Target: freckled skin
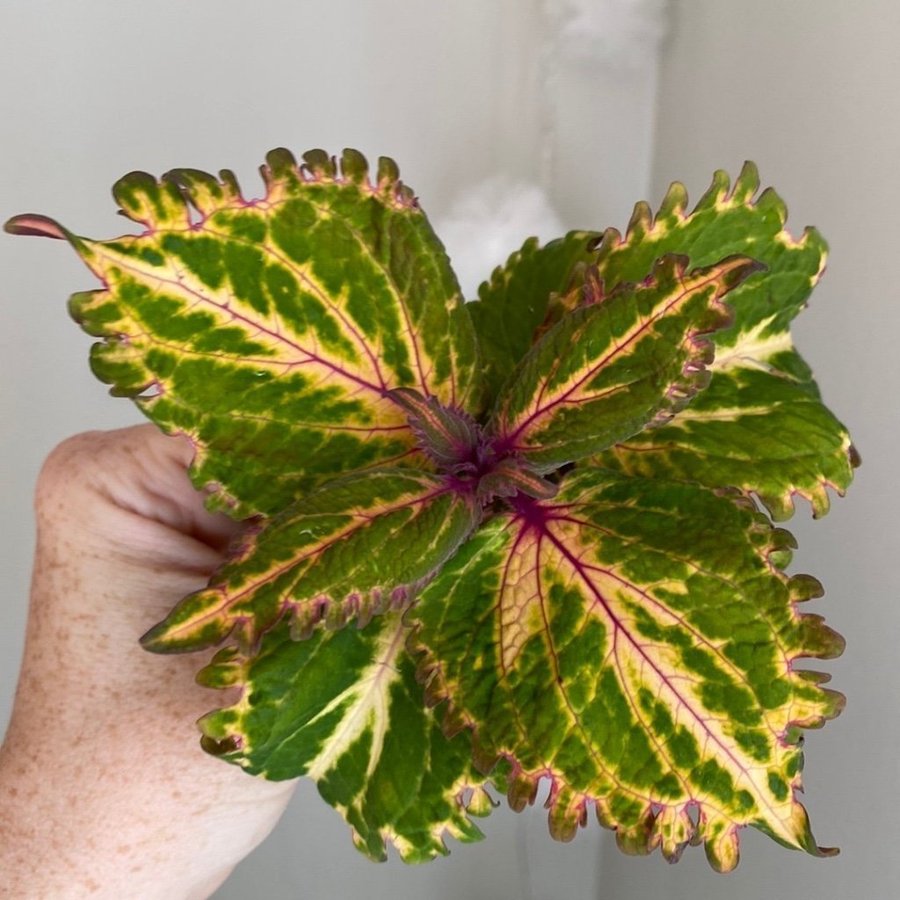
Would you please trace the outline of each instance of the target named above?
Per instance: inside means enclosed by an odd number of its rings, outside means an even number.
[[[0,898],[200,898],[208,896],[272,829],[292,793],[294,782],[276,784],[256,779],[203,753],[191,722],[229,697],[192,684],[198,662],[194,655],[160,657],[141,650],[137,639],[186,593],[202,586],[240,525],[204,511],[202,497],[191,488],[185,470],[192,452],[186,443],[162,436],[152,425],[115,431],[83,434],[64,442],[50,455],[39,477],[35,503],[38,536],[25,650],[12,718],[0,754]]]

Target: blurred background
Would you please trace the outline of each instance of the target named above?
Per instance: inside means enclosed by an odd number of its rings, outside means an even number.
[[[522,900],[684,898],[891,898],[900,880],[900,715],[898,567],[898,427],[900,300],[895,276],[900,202],[900,6],[892,0],[580,0],[460,0],[442,4],[408,0],[206,0],[124,3],[119,0],[3,0],[0,11],[0,219],[28,210],[52,215],[82,234],[104,237],[125,231],[108,191],[115,178],[137,167],[157,174],[175,166],[235,169],[249,197],[258,194],[257,167],[268,148],[357,147],[371,157],[392,155],[445,239],[469,291],[532,231],[548,238],[569,227],[625,226],[635,199],[658,201],[671,179],[683,180],[697,200],[717,167],[735,174],[749,157],[789,203],[793,232],[815,223],[832,245],[829,271],[795,328],[796,342],[817,373],[827,403],[850,427],[865,462],[851,493],[818,523],[802,507],[789,525],[801,542],[794,569],[819,575],[829,593],[815,605],[848,640],[847,652],[829,667],[850,702],[844,715],[807,739],[806,800],[820,844],[841,846],[841,857],[823,861],[783,850],[755,831],[743,833],[743,862],[731,877],[714,876],[698,849],[671,868],[658,855],[642,861],[621,856],[609,835],[593,823],[568,846],[550,841],[540,808],[515,816],[502,807],[484,823],[487,840],[424,867],[369,863],[353,849],[344,824],[303,784],[280,827],[216,895],[220,900],[314,898]],[[65,245],[0,235],[0,461],[4,526],[0,549],[0,729],[10,709],[22,646],[33,535],[31,496],[40,461],[59,440],[76,431],[135,423],[139,415],[92,378],[86,362],[89,341],[65,316],[66,296],[95,285]]]

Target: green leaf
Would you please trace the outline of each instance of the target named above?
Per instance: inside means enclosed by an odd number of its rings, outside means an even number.
[[[727,173],[717,170],[710,188],[689,214],[687,192],[682,184],[673,182],[654,218],[647,202],[637,203],[623,239],[615,228],[605,231],[596,256],[599,274],[610,291],[619,283],[641,280],[650,273],[656,259],[668,253],[688,255],[693,266],[710,266],[724,257],[738,254],[752,258],[766,265],[766,276],[746,282],[729,298],[736,312],[733,324],[715,337],[716,348],[734,347],[753,332],[757,341],[767,338],[782,344],[790,322],[803,307],[824,269],[827,245],[816,229],[808,228],[795,240],[785,228],[787,209],[778,194],[770,187],[757,196],[760,184],[755,164],[747,162],[732,188]]]
[[[350,619],[358,619],[361,627],[374,615],[406,605],[477,526],[481,513],[473,495],[452,491],[444,478],[413,470],[378,469],[332,481],[267,522],[258,533],[248,536],[234,558],[214,576],[208,587],[183,599],[169,615],[142,638],[144,648],[157,652],[185,652],[213,646],[232,634],[245,647],[256,645],[261,635],[283,616],[288,614],[293,634],[306,637],[320,622],[329,628],[340,628]]]
[[[594,805],[602,823],[617,829],[619,844],[629,852],[648,852],[658,845],[669,860],[677,859],[686,844],[704,842],[712,866],[726,871],[738,863],[738,828],[751,824],[786,845],[820,855],[797,795],[801,772],[800,727],[816,727],[839,712],[844,698],[819,686],[826,676],[796,669],[798,658],[837,656],[844,643],[816,616],[798,614],[794,604],[820,594],[820,585],[808,576],[784,576],[793,540],[738,495],[727,498],[697,485],[625,477],[591,469],[568,475],[553,501],[520,500],[514,512],[493,518],[448,564],[409,614],[418,625],[416,640],[424,654],[420,667],[431,702],[448,700],[447,728],[471,727],[477,762],[486,773],[498,758],[513,807],[532,801],[541,777],[550,779],[550,829],[558,838],[569,839]]]
[[[714,487],[729,485],[757,495],[776,521],[791,517],[795,495],[808,499],[817,517],[829,510],[828,487],[843,495],[852,478],[852,469],[859,461],[846,430],[823,404],[807,368],[795,350],[789,349],[767,360],[746,365],[732,357],[713,362],[711,384],[665,426],[637,434],[596,457],[599,464],[634,475],[692,480]]]
[[[623,285],[610,296],[596,297],[596,286],[588,281],[582,293],[583,306],[566,315],[545,334],[522,361],[498,399],[491,424],[500,451],[518,454],[544,472],[591,454],[635,434],[650,423],[668,418],[709,381],[705,367],[712,359],[712,345],[702,337],[730,321],[720,298],[760,267],[753,260],[733,256],[709,268],[686,271],[686,258],[669,256],[659,261],[651,276],[638,285]]]
[[[292,642],[286,622],[266,634],[258,653],[248,658],[232,648],[221,651],[201,674],[200,683],[219,688],[239,686],[243,694],[235,705],[210,713],[200,721],[205,749],[268,779],[283,780],[305,775],[316,781],[323,798],[340,812],[351,826],[356,847],[373,859],[385,859],[387,842],[391,841],[406,862],[423,861],[448,852],[443,841],[447,835],[466,842],[482,837],[469,815],[486,815],[492,805],[483,787],[484,778],[472,769],[469,736],[461,734],[449,741],[442,732],[440,715],[425,708],[412,661],[404,648],[408,632],[397,613],[387,613],[361,631],[319,632],[307,641]]]
[[[580,269],[596,257],[594,242],[600,237],[597,232],[574,231],[541,247],[537,238],[529,238],[521,249],[511,255],[504,266],[496,268],[491,277],[478,288],[479,300],[467,304],[478,336],[483,359],[484,375],[488,396],[494,398],[513,369],[533,344],[536,331],[543,325],[553,295],[568,292],[573,283],[580,280]]]
[[[689,215],[683,185],[673,184],[654,219],[646,203],[638,203],[624,239],[612,228],[605,233],[597,257],[599,274],[609,286],[646,277],[658,255],[675,252],[687,254],[694,265],[708,265],[727,255],[740,253],[765,263],[766,273],[737,287],[728,298],[735,312],[735,322],[712,337],[716,346],[711,385],[665,428],[642,433],[599,458],[599,462],[634,474],[693,479],[712,486],[732,485],[757,494],[777,520],[791,516],[795,494],[808,499],[816,516],[828,511],[828,486],[842,494],[849,485],[858,458],[846,430],[822,403],[809,369],[793,348],[789,332],[790,322],[803,306],[825,267],[826,244],[815,229],[807,229],[797,241],[785,229],[787,214],[784,204],[771,188],[757,196],[759,181],[755,166],[746,164],[732,190],[725,172],[716,172],[712,186]]]
[[[92,348],[93,371],[119,395],[133,397],[144,412],[167,432],[187,434],[197,447],[193,476],[197,486],[218,488],[218,506],[232,505],[235,516],[273,512],[325,477],[383,463],[427,464],[416,452],[405,414],[388,396],[390,389],[407,386],[450,406],[471,407],[480,395],[474,332],[445,252],[391,160],[382,158],[374,183],[361,154],[345,150],[339,166],[322,151],[309,151],[300,167],[287,150],[274,150],[262,170],[266,191],[261,200],[244,200],[231,172],[217,178],[191,169],[171,171],[160,181],[145,173],[128,174],[115,185],[114,194],[126,216],[146,227],[143,233],[101,242],[82,238],[39,216],[22,216],[7,222],[7,231],[65,237],[105,286],[102,290],[74,295],[70,311],[88,333],[104,339]]]

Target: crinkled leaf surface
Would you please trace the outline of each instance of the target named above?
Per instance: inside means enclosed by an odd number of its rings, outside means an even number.
[[[594,804],[603,823],[616,828],[621,845],[635,853],[661,846],[668,858],[676,859],[687,841],[704,842],[712,865],[725,871],[738,859],[738,827],[752,824],[786,845],[818,854],[805,811],[796,798],[802,763],[798,727],[815,727],[838,712],[843,698],[818,686],[822,676],[794,670],[797,658],[835,656],[843,644],[816,616],[797,614],[793,603],[818,595],[819,585],[807,576],[786,577],[781,570],[789,558],[790,535],[773,528],[746,500],[719,495],[698,485],[631,478],[596,470],[571,473],[553,501],[520,501],[517,511],[494,518],[455,556],[412,609],[431,700],[449,700],[448,726],[472,728],[477,758],[486,772],[499,757],[507,762],[510,801],[518,807],[532,798],[542,776],[551,779],[550,826],[558,837],[569,838]]]
[[[402,458],[407,465],[415,446],[403,413],[387,395],[390,389],[407,385],[448,405],[468,406],[477,388],[474,333],[446,255],[392,161],[383,158],[373,183],[362,155],[346,150],[338,167],[323,151],[310,151],[299,168],[288,150],[271,151],[262,170],[266,191],[261,200],[244,200],[231,172],[216,178],[194,170],[175,170],[160,180],[135,172],[118,181],[113,192],[125,215],[147,228],[142,234],[102,242],[79,237],[40,217],[22,215],[6,225],[9,230],[66,237],[104,284],[103,290],[74,295],[70,310],[86,331],[105,339],[92,350],[93,370],[119,394],[134,397],[144,412],[166,431],[187,434],[197,447],[194,483],[220,487],[220,502],[236,505],[236,515],[274,511],[324,477]]]
[[[361,625],[376,614],[404,606],[439,569],[476,527],[481,514],[471,494],[453,492],[442,477],[415,470],[377,469],[332,481],[271,519],[259,533],[248,536],[236,556],[212,580],[209,587],[185,598],[141,640],[146,648],[159,652],[183,652],[215,645],[234,632],[244,646],[251,646],[286,613],[296,636],[307,634],[322,621],[329,627],[341,627],[348,619],[359,618]]]
[[[292,641],[286,621],[268,633],[258,654],[248,657],[233,648],[223,650],[201,674],[201,683],[216,687],[240,686],[243,694],[237,704],[209,714],[200,721],[206,749],[258,775],[277,781],[306,775],[315,780],[323,797],[346,818],[359,849],[375,859],[384,859],[389,840],[407,862],[422,861],[447,852],[443,841],[447,835],[468,842],[482,837],[469,815],[486,815],[492,805],[483,788],[484,778],[472,768],[470,739],[463,733],[448,741],[440,729],[440,714],[426,708],[405,644],[408,631],[397,612],[377,617],[362,631],[349,627],[337,632],[320,631],[305,641]]]
[[[624,239],[616,230],[606,231],[597,256],[598,271],[608,287],[646,277],[659,255],[675,251],[689,255],[692,265],[708,265],[730,254],[741,253],[764,263],[768,271],[736,288],[729,298],[736,315],[732,326],[715,334],[716,353],[710,386],[666,427],[644,432],[602,457],[600,462],[636,474],[693,479],[712,486],[731,485],[756,493],[777,520],[791,515],[795,494],[808,499],[816,516],[828,510],[828,486],[842,494],[849,485],[857,459],[846,430],[825,407],[807,366],[792,345],[789,323],[804,306],[825,265],[827,245],[815,229],[808,229],[796,240],[784,229],[787,216],[783,202],[771,188],[757,196],[759,181],[755,166],[747,164],[732,189],[724,172],[717,172],[711,187],[690,214],[683,185],[672,185],[655,218],[646,203],[638,203]]]
[[[504,266],[498,266],[489,280],[479,285],[478,300],[467,304],[478,336],[483,360],[484,376],[489,396],[495,396],[514,368],[534,343],[536,330],[545,322],[549,300],[553,294],[568,291],[573,281],[578,280],[581,268],[594,260],[596,253],[593,242],[600,237],[597,232],[574,231],[541,247],[537,238],[529,238],[520,249],[511,255]]]
[[[500,447],[547,471],[586,456],[638,432],[652,421],[669,417],[706,383],[705,365],[712,360],[712,345],[702,336],[728,323],[728,314],[720,298],[759,268],[755,262],[743,257],[731,257],[711,267],[687,272],[685,257],[669,256],[658,262],[651,276],[638,285],[624,285],[611,295],[591,303],[592,296],[582,298],[586,304],[565,316],[541,338],[518,367],[499,397],[491,425]]]

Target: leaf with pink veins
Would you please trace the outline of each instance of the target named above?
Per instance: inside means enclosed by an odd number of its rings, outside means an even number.
[[[707,268],[688,270],[688,258],[670,255],[658,261],[651,275],[639,284],[622,285],[611,295],[603,297],[596,282],[590,280],[581,288],[582,304],[545,333],[521,362],[500,393],[489,425],[499,452],[517,454],[541,471],[549,471],[597,452],[671,416],[709,383],[706,368],[713,358],[713,344],[706,336],[727,325],[731,315],[722,298],[761,267],[751,259],[734,255]]]
[[[494,777],[504,780],[514,807],[532,801],[541,778],[550,779],[550,829],[557,838],[569,839],[593,806],[603,824],[616,829],[619,843],[630,852],[648,852],[658,845],[669,859],[677,859],[686,843],[704,842],[712,866],[727,871],[738,862],[738,829],[751,824],[786,845],[820,855],[803,806],[797,800],[802,762],[800,727],[817,727],[841,711],[843,696],[819,687],[825,676],[795,669],[798,658],[837,656],[844,642],[814,615],[800,615],[794,605],[820,593],[817,581],[783,574],[793,540],[743,500],[689,484],[629,478],[600,470],[568,475],[553,500],[516,499],[515,510],[493,519],[451,560],[411,612],[422,657],[419,668],[432,702],[448,701],[447,729],[471,728],[477,760],[485,772],[502,759]]]
[[[80,237],[43,216],[19,215],[6,224],[7,231],[66,239],[104,286],[72,296],[69,310],[85,331],[101,339],[90,355],[94,372],[116,395],[132,397],[146,415],[167,432],[188,435],[197,450],[191,474],[199,488],[213,488],[213,502],[240,517],[277,512],[298,495],[334,475],[384,464],[425,466],[403,410],[387,394],[404,386],[464,409],[481,403],[474,332],[448,259],[409,187],[402,183],[394,161],[382,157],[373,179],[361,154],[347,149],[338,162],[320,150],[306,152],[300,165],[286,149],[270,151],[261,170],[266,190],[260,199],[245,200],[232,173],[224,171],[217,177],[192,169],[173,170],[160,179],[138,171],[125,176],[113,188],[122,213],[145,231],[101,241]]]

